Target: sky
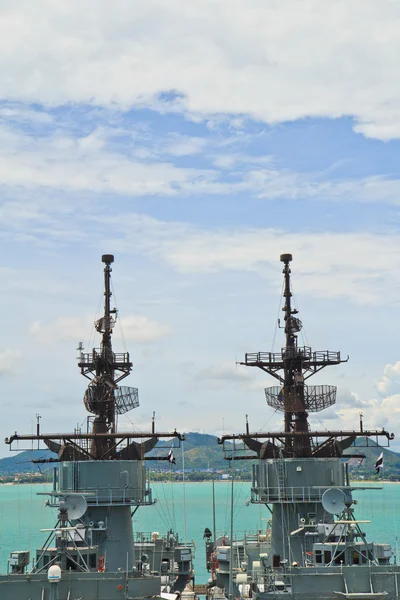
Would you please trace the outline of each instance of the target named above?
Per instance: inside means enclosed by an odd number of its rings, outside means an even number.
[[[385,428],[399,435],[391,447],[400,451],[400,348],[398,343],[400,307],[400,37],[400,3],[393,0],[190,0],[116,0],[111,4],[103,0],[3,0],[0,4],[0,161],[1,310],[0,373],[2,396],[1,440],[15,431],[30,434],[39,413],[43,432],[71,431],[86,419],[82,400],[87,381],[79,373],[76,360],[79,341],[88,350],[99,342],[92,330],[102,299],[102,253],[114,253],[113,283],[119,318],[115,333],[115,350],[129,349],[134,368],[126,384],[139,388],[140,406],[121,419],[121,426],[147,431],[155,410],[158,430],[198,431],[217,435],[244,430],[247,413],[251,431],[280,429],[283,415],[267,408],[263,389],[276,383],[263,372],[237,365],[246,352],[279,351],[284,338],[276,323],[281,309],[282,267],[279,254],[291,252],[294,299],[305,327],[300,342],[319,350],[340,350],[347,363],[321,371],[312,382],[338,385],[337,405],[310,417],[312,428],[357,429],[361,411],[367,428]],[[9,453],[3,443],[0,456]]]

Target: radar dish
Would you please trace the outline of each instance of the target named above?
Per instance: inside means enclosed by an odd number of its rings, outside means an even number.
[[[72,494],[64,497],[63,500],[66,505],[69,520],[76,520],[83,516],[87,509],[87,502],[84,496],[79,494]]]
[[[327,408],[336,403],[336,386],[323,385],[311,386],[304,385],[297,376],[297,380],[293,386],[286,386],[284,387],[276,386],[265,388],[265,394],[268,405],[277,410],[285,411],[285,408],[293,412],[298,412],[305,409],[308,412],[318,412]],[[299,390],[302,390],[301,405],[299,402]]]
[[[341,490],[337,488],[329,488],[323,493],[322,498],[322,505],[325,511],[331,514],[338,514],[342,512],[345,508],[345,493]]]
[[[123,414],[134,408],[139,407],[138,389],[136,388],[124,386],[120,386],[118,389],[114,390],[115,405],[115,409],[117,414]]]
[[[87,410],[92,413],[96,414],[108,406],[114,404],[116,414],[124,414],[130,410],[139,406],[138,389],[136,388],[124,386],[120,386],[114,389],[105,383],[96,382],[95,384],[90,384],[84,394],[84,403]]]

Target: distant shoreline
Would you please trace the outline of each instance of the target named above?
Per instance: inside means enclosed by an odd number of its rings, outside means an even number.
[[[176,485],[190,484],[203,485],[213,483],[212,479],[208,480],[198,481],[191,481],[187,480],[183,481],[172,480],[154,481],[150,481],[150,485],[159,484],[178,484]],[[356,480],[354,481],[350,481],[350,485],[357,487],[361,487],[365,484],[379,485],[392,484],[400,484],[400,481],[380,480]],[[0,483],[0,486],[7,487],[22,485],[51,485],[51,482],[47,481],[37,482],[39,481],[25,481],[23,482],[12,482]],[[230,480],[214,480],[214,483],[219,484],[231,484],[233,480],[229,479]],[[247,481],[242,479],[240,480],[234,480],[234,483],[247,483],[251,484],[251,480]]]

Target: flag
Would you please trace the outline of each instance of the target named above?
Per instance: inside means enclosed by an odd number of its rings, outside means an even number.
[[[172,451],[172,447],[169,451],[168,456],[168,461],[172,464],[176,464],[176,462]]]
[[[377,460],[375,464],[376,473],[378,473],[378,475],[383,467],[383,452],[381,452],[381,453]]]

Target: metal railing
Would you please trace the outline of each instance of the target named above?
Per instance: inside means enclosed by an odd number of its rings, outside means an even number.
[[[302,486],[296,487],[287,487],[282,488],[277,486],[268,488],[258,487],[252,487],[251,494],[251,502],[258,503],[275,503],[314,502],[321,501],[323,492],[325,491],[325,488],[318,488]]]
[[[288,359],[300,358],[305,362],[322,363],[340,363],[340,352],[325,350],[327,351],[312,351],[311,347],[303,346],[305,347],[290,347],[282,348],[281,352],[277,353],[266,352],[250,353],[245,353],[245,364],[252,365],[261,364],[265,363],[270,364],[279,364]]]

